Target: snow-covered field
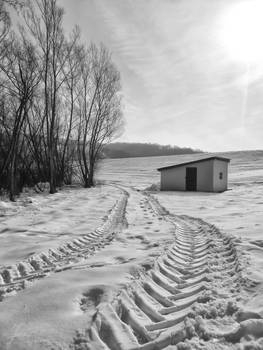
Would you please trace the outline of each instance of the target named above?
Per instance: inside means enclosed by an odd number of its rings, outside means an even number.
[[[230,164],[229,191],[221,194],[170,192],[149,192],[144,190],[159,181],[158,167],[173,163],[178,156],[148,158],[105,160],[99,170],[98,175],[101,185],[93,189],[67,188],[54,195],[26,195],[14,204],[0,200],[0,350],[110,349],[114,350],[157,349],[263,349],[263,220],[262,216],[263,200],[263,152],[253,152],[239,152],[224,154],[233,160]],[[190,156],[180,156],[181,161],[187,161]]]

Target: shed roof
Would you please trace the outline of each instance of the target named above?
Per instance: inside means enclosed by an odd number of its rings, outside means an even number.
[[[209,156],[204,158],[193,160],[186,162],[176,164],[159,168],[156,170],[160,171],[168,169],[175,168],[187,165],[203,162],[209,160],[215,160],[213,159],[221,160],[226,162],[230,162],[230,159],[228,158],[217,156]]]

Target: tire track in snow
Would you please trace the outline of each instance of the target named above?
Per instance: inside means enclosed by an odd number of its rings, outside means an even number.
[[[195,349],[195,343],[205,342],[210,350],[209,341],[214,347],[216,342],[227,344],[222,349],[232,349],[232,345],[240,342],[241,338],[246,336],[263,337],[263,322],[259,314],[242,312],[238,308],[237,303],[244,280],[241,274],[242,269],[233,239],[222,234],[216,227],[201,220],[184,216],[172,216],[152,196],[146,195],[150,205],[157,214],[172,222],[176,226],[175,241],[165,252],[134,281],[121,291],[112,303],[103,303],[99,304],[93,317],[93,323],[83,336],[79,332],[74,340],[73,349],[78,350],[124,350]],[[192,344],[188,343],[189,339],[195,339]]]
[[[35,254],[25,260],[9,266],[0,267],[0,301],[4,295],[14,290],[19,290],[25,288],[25,282],[28,281],[44,277],[52,272],[58,272],[71,268],[80,261],[86,259],[107,245],[111,243],[116,233],[122,229],[123,225],[125,225],[125,213],[128,197],[127,191],[121,189],[121,195],[119,200],[117,200],[106,219],[105,222],[94,231],[70,241],[66,242],[57,248],[40,253]]]

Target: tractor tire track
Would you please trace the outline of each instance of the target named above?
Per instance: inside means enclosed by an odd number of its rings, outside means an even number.
[[[202,220],[184,216],[178,216],[170,215],[153,196],[145,194],[152,209],[160,216],[173,223],[176,229],[174,242],[147,270],[141,271],[136,280],[126,286],[111,303],[102,303],[97,306],[91,326],[82,336],[79,332],[72,343],[73,350],[133,350],[194,349],[197,342],[221,342],[226,343],[225,349],[229,349],[240,341],[245,336],[263,337],[263,321],[258,314],[245,313],[241,318],[237,302],[242,286],[245,282],[242,276],[242,268],[238,252],[235,246],[234,239],[223,234],[214,226]],[[195,343],[190,344],[192,338]]]
[[[125,223],[125,213],[128,197],[128,192],[121,189],[121,195],[119,200],[117,200],[106,219],[105,222],[94,231],[70,241],[66,242],[62,245],[56,248],[40,253],[35,254],[25,260],[9,266],[4,266],[0,267],[0,301],[4,295],[14,290],[19,290],[25,288],[25,282],[28,281],[44,277],[52,272],[59,272],[74,267],[74,265],[80,261],[88,258],[107,245],[111,243],[116,233],[120,231]]]

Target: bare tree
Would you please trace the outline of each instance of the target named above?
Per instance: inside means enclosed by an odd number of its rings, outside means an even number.
[[[74,169],[74,149],[73,130],[76,120],[75,116],[76,114],[76,103],[79,93],[77,88],[79,83],[80,73],[78,57],[78,54],[82,47],[78,43],[80,35],[79,27],[76,27],[72,33],[70,40],[67,43],[65,47],[67,57],[65,66],[63,67],[64,83],[62,93],[62,98],[64,102],[62,109],[63,110],[62,117],[62,124],[60,134],[60,139],[59,166],[59,176],[62,181],[68,184],[71,183]]]
[[[89,52],[83,55],[81,65],[81,72],[82,82],[80,100],[78,134],[78,159],[83,181],[85,187],[90,187],[94,185],[94,172],[103,146],[111,141],[121,131],[123,124],[121,109],[121,99],[119,94],[120,88],[120,75],[113,63],[110,55],[107,49],[102,44],[99,48],[93,44],[89,48]]]
[[[21,9],[23,5],[23,1],[19,0],[0,0],[0,59],[2,59],[4,54],[4,49],[7,47],[3,44],[6,39],[9,33],[11,25],[11,21],[8,9],[10,7],[16,10],[17,10]]]
[[[92,86],[90,78],[91,74],[91,53],[89,49],[82,47],[78,52],[78,56],[80,71],[80,79],[78,87],[79,91],[78,98],[78,117],[76,135],[77,133],[77,152],[78,162],[81,174],[82,179],[85,187],[88,187],[87,179],[88,179],[89,170],[87,152],[88,135],[89,131],[89,127],[93,106],[95,99],[96,89]]]
[[[0,65],[0,185],[8,189],[12,200],[17,192],[21,191],[23,185],[35,185],[39,182],[46,181],[50,182],[50,193],[56,192],[56,188],[64,183],[70,183],[77,158],[84,187],[94,186],[94,174],[103,146],[112,140],[122,128],[122,120],[120,90],[120,76],[107,49],[102,45],[98,47],[92,44],[86,49],[80,42],[80,31],[76,27],[68,40],[65,36],[63,29],[63,9],[57,6],[57,0],[28,0],[23,12],[24,26],[20,25],[20,35],[10,34],[10,18],[5,5],[17,6],[21,0],[0,0],[0,39],[2,59]]]
[[[58,109],[60,96],[59,92],[65,80],[65,76],[62,71],[66,64],[68,56],[70,55],[74,45],[73,41],[71,47],[67,46],[66,40],[64,34],[62,25],[63,15],[63,9],[57,6],[57,0],[36,0],[28,2],[28,6],[24,16],[27,26],[33,38],[36,42],[39,48],[39,56],[43,65],[42,70],[43,92],[44,108],[43,117],[45,124],[47,142],[49,171],[50,193],[56,192],[57,178],[57,164],[56,157],[58,148],[59,136],[59,129],[60,123]]]
[[[22,43],[18,42],[12,35],[7,45],[6,52],[4,59],[0,65],[0,69],[2,73],[2,79],[1,86],[6,94],[6,100],[9,100],[9,106],[11,113],[9,113],[9,117],[2,121],[2,125],[5,129],[8,142],[6,157],[1,167],[0,172],[1,175],[8,169],[10,185],[9,184],[10,199],[14,200],[16,192],[16,178],[17,158],[19,149],[19,145],[23,137],[22,132],[28,113],[35,89],[39,82],[38,64],[33,45],[23,38],[20,39]]]

